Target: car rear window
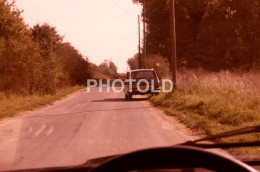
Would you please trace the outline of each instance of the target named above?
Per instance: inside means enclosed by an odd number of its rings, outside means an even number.
[[[137,72],[132,72],[131,75],[131,79],[144,79],[155,78],[155,75],[153,71],[135,71]]]

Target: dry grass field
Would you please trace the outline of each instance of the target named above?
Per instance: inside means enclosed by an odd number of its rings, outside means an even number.
[[[177,79],[178,89],[169,94],[162,93],[151,98],[151,102],[155,105],[162,107],[168,115],[176,116],[180,121],[184,123],[189,127],[197,132],[209,135],[211,135],[247,126],[260,125],[260,71],[253,71],[246,73],[242,73],[236,72],[236,73],[225,71],[217,73],[209,73],[202,70],[183,70],[178,73]],[[259,140],[260,136],[259,134],[249,134],[225,139],[216,140],[219,142],[227,142]],[[260,148],[250,148],[244,149],[241,149],[232,150],[233,154],[242,155],[255,155],[256,150],[260,152]]]

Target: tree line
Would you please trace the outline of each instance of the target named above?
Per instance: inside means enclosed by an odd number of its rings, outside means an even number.
[[[203,68],[210,71],[231,70],[241,70],[260,69],[260,0],[214,0],[175,0],[177,52],[178,64],[179,67],[197,68]],[[145,15],[144,20],[146,24],[147,50],[147,55],[159,54],[166,58],[170,59],[170,9],[169,0],[146,0],[145,7]],[[143,0],[133,0],[134,3],[139,3],[143,4]]]
[[[54,94],[58,88],[74,85],[79,85],[86,84],[87,78],[91,77],[100,69],[105,69],[104,65],[99,67],[89,62],[87,58],[83,56],[80,52],[69,43],[63,41],[63,36],[59,35],[55,27],[51,26],[48,24],[37,24],[31,28],[25,24],[23,17],[21,15],[22,11],[16,8],[14,4],[6,0],[0,0],[0,90],[6,93],[29,94]],[[117,69],[115,65],[111,62],[109,67],[112,69],[107,75],[115,75]]]
[[[112,60],[104,60],[103,62],[98,65],[91,63],[91,71],[95,71],[93,72],[92,73],[93,78],[98,79],[114,79],[119,77],[119,75],[117,71],[118,69],[117,67]]]

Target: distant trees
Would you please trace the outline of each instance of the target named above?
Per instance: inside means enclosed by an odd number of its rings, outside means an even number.
[[[176,20],[177,48],[178,66],[192,67],[193,68],[201,67],[208,70],[215,71],[226,69],[233,70],[233,69],[248,70],[252,68],[260,69],[260,0],[251,1],[247,0],[234,1],[228,0],[218,0],[214,1],[210,0],[175,0]],[[147,25],[147,55],[160,54],[164,57],[169,59],[170,55],[169,36],[169,0],[147,0],[145,8],[146,12],[145,21]],[[136,3],[143,3],[143,0],[132,0]]]
[[[20,94],[31,94],[35,93],[42,94],[51,94],[55,93],[56,89],[65,86],[77,84],[85,84],[86,79],[90,77],[89,61],[81,55],[70,43],[63,42],[63,38],[58,33],[55,28],[46,24],[41,25],[37,24],[33,28],[29,28],[24,22],[20,11],[14,7],[13,3],[10,3],[6,0],[0,0],[0,91],[17,93]]]
[[[93,72],[93,76],[96,78],[109,79],[114,79],[119,77],[119,75],[117,71],[117,67],[112,60],[104,60],[104,62],[103,62],[99,65],[98,66],[94,64],[91,64],[91,68],[94,73]]]

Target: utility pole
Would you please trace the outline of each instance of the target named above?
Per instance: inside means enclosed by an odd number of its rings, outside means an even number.
[[[138,15],[138,30],[139,38],[138,51],[138,59],[139,63],[138,66],[139,64],[139,68],[140,70],[142,65],[141,64],[141,49],[140,40],[141,38],[140,33],[141,35],[140,26],[140,15]]]
[[[170,44],[171,50],[170,67],[171,68],[172,78],[173,83],[175,88],[177,87],[176,82],[177,65],[176,44],[176,38],[175,21],[175,7],[174,0],[170,0],[170,38],[171,46]]]
[[[146,59],[146,31],[145,18],[146,14],[145,13],[146,0],[144,0],[143,3],[143,59]],[[145,63],[144,66],[145,68]]]

